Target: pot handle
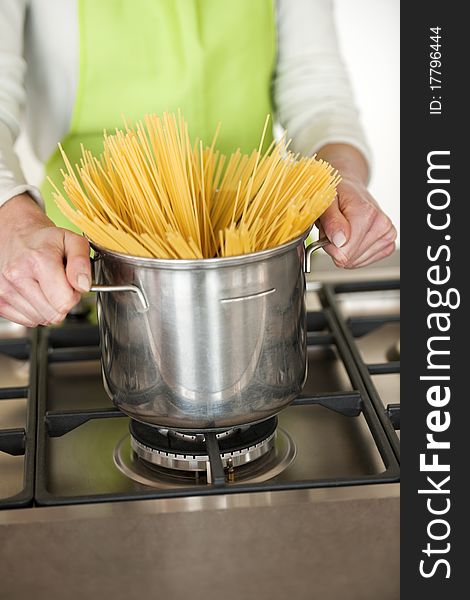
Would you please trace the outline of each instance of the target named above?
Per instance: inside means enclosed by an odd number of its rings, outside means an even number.
[[[126,291],[136,293],[138,297],[144,311],[147,311],[149,307],[147,300],[142,290],[138,287],[134,285],[98,285],[94,284],[90,287],[90,291],[95,292],[109,292]]]
[[[311,255],[317,250],[329,244],[330,240],[325,236],[313,242],[311,242],[305,249],[305,253],[304,270],[307,274],[311,272]]]

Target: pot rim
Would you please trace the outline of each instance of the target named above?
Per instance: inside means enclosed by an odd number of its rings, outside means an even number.
[[[109,250],[94,243],[87,238],[91,246],[98,254],[97,260],[107,257],[137,266],[177,270],[192,269],[210,269],[222,267],[232,267],[260,261],[276,256],[288,251],[304,242],[311,230],[311,228],[299,236],[279,246],[252,253],[227,257],[223,257],[204,259],[161,259],[150,257],[140,257],[124,254],[114,251]]]

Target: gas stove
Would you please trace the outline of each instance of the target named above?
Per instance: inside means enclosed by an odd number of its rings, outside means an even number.
[[[41,329],[27,334],[19,327],[0,338],[0,509],[0,524],[49,522],[106,519],[162,515],[198,513],[201,522],[215,511],[241,508],[262,512],[265,519],[273,509],[282,511],[274,520],[291,518],[307,504],[314,510],[308,524],[291,526],[298,539],[315,522],[314,536],[321,544],[322,528],[330,517],[321,516],[324,501],[334,513],[336,501],[343,507],[334,519],[346,532],[368,519],[373,526],[367,535],[379,536],[387,554],[376,548],[367,559],[371,565],[397,564],[400,401],[399,397],[399,281],[394,267],[381,278],[374,277],[336,281],[326,272],[322,282],[307,281],[309,370],[304,391],[291,405],[269,421],[219,432],[179,432],[150,426],[132,420],[113,406],[102,386],[97,327],[84,315],[76,315],[61,327]],[[368,582],[381,598],[384,589],[378,576],[373,585],[369,576]],[[244,515],[252,528],[261,515]],[[357,510],[357,502],[367,503],[367,516]],[[364,584],[356,567],[358,587]],[[346,506],[354,507],[354,515],[346,510]],[[173,525],[175,536],[180,522]]]
[[[393,397],[384,404],[383,379],[398,375],[398,280],[313,286],[308,293],[309,376],[302,395],[277,417],[249,427],[195,435],[153,427],[130,419],[111,405],[102,387],[99,360],[98,333],[95,326],[78,322],[60,328],[38,331],[29,339],[12,339],[2,341],[3,387],[1,392],[3,415],[0,443],[4,453],[0,466],[8,475],[2,477],[2,506],[53,505],[165,497],[193,494],[200,495],[396,482],[399,478],[399,439],[395,430],[399,425],[399,405]],[[8,417],[18,419],[21,405],[26,412],[26,426],[6,428]],[[22,385],[8,385],[17,378]],[[13,476],[20,484],[14,489]],[[369,307],[364,315],[365,297]],[[375,360],[372,353],[381,347]],[[9,460],[14,455],[16,468]]]

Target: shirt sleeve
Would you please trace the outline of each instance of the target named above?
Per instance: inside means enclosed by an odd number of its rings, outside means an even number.
[[[43,202],[38,188],[27,184],[18,159],[14,151],[14,145],[20,130],[20,119],[25,100],[24,77],[26,66],[23,56],[23,32],[27,0],[2,0],[0,7],[0,206],[16,195],[27,192],[43,207]]]
[[[273,93],[277,119],[287,132],[288,138],[292,138],[291,149],[304,155],[311,155],[328,143],[347,143],[359,149],[370,165],[370,151],[359,118],[347,72],[340,55],[335,29],[332,0],[277,0],[278,53],[276,70],[273,83]]]

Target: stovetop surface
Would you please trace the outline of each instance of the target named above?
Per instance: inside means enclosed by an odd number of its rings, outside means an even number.
[[[279,481],[290,482],[304,479],[346,477],[380,473],[384,466],[363,416],[352,418],[341,415],[321,406],[292,406],[280,413],[278,427],[288,433],[296,448],[296,456],[290,465],[275,478]],[[125,418],[92,420],[63,436],[49,440],[47,479],[49,492],[54,495],[65,496],[134,491],[144,489],[141,485],[124,476],[114,464],[114,454],[117,443],[122,439],[129,437],[129,420]],[[61,364],[52,365],[49,392],[51,410],[68,410],[88,408],[101,408],[111,405],[101,386],[101,374],[98,362],[67,365]],[[303,393],[316,393],[352,389],[347,384],[345,374],[339,363],[335,352],[330,349],[311,351],[309,377]],[[74,379],[73,394],[69,390],[72,372]],[[342,388],[337,387],[338,382],[343,379]],[[335,388],[330,385],[331,380],[336,382]]]

